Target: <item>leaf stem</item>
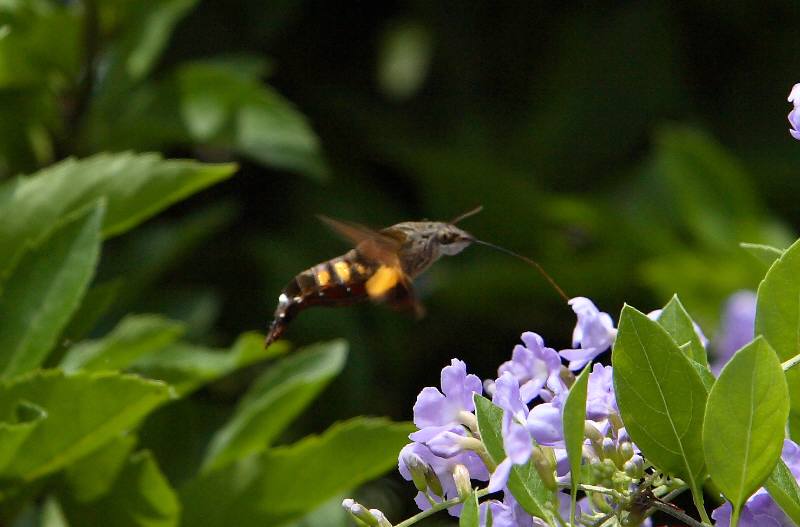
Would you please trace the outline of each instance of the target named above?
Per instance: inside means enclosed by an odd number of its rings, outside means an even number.
[[[394,527],[408,527],[440,511],[464,502],[466,500],[459,497],[434,504],[430,509],[421,512],[395,525]],[[490,493],[487,489],[481,489],[474,491],[478,499]]]
[[[781,364],[783,370],[786,371],[800,364],[800,354],[798,354],[793,357],[789,359]]]
[[[707,527],[707,525],[711,525],[709,520],[708,524],[705,521],[702,523],[689,516],[683,512],[665,503],[658,501],[654,501],[651,505],[652,508],[671,516],[685,523],[691,527]]]

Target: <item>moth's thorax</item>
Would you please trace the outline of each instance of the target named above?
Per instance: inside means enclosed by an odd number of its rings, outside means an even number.
[[[381,232],[401,241],[399,256],[404,272],[413,278],[419,275],[443,255],[457,254],[470,243],[471,236],[467,233],[448,223],[427,221],[402,222],[385,229]],[[443,240],[448,241],[447,245],[443,244]]]

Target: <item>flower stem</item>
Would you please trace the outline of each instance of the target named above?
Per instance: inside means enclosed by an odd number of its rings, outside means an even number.
[[[787,371],[793,367],[797,366],[800,362],[800,354],[798,354],[793,357],[782,363],[782,367],[784,371]]]
[[[466,497],[463,499],[458,497],[435,504],[429,509],[421,512],[395,525],[394,527],[408,527],[440,511],[461,503],[465,501]],[[481,489],[474,491],[478,498],[481,498],[489,493],[488,489]]]

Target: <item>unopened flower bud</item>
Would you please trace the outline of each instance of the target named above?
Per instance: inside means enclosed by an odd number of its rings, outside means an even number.
[[[634,455],[632,458],[625,462],[623,466],[623,469],[627,475],[633,479],[638,479],[642,477],[644,473],[644,461],[642,457],[638,455]]]
[[[614,442],[611,438],[605,437],[602,442],[602,451],[604,459],[610,459],[613,461],[616,456],[616,446]]]
[[[618,450],[619,456],[622,461],[626,461],[632,458],[635,452],[634,451],[633,446],[629,441],[625,441],[620,443]]]
[[[602,453],[602,444],[604,437],[602,433],[589,421],[585,421],[584,428],[584,436],[589,439],[595,451],[596,456],[600,457]]]
[[[370,527],[382,527],[379,523],[377,518],[368,510],[362,505],[349,498],[342,501],[342,507],[354,517]]]
[[[551,462],[550,457],[541,449],[543,448],[538,446],[533,448],[532,457],[533,463],[542,480],[546,487],[556,491],[557,488],[557,483],[555,479],[555,464]]]
[[[392,524],[388,520],[383,512],[377,509],[370,509],[369,511],[377,521],[379,527],[392,527]]]
[[[453,470],[453,476],[458,495],[462,500],[467,498],[473,492],[470,474],[466,466],[462,464],[457,464]]]
[[[417,454],[411,453],[403,456],[403,461],[410,473],[414,484],[417,490],[424,493],[428,489],[427,476],[427,472],[431,470],[427,463]]]
[[[486,379],[483,383],[483,387],[485,394],[491,398],[492,397],[493,397],[496,389],[495,385],[495,381],[490,379]]]
[[[441,482],[435,472],[431,468],[431,470],[426,471],[425,476],[428,488],[431,492],[437,496],[441,497],[445,496]]]

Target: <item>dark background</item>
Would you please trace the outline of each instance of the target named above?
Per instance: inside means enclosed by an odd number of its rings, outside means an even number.
[[[179,217],[205,202],[228,200],[236,206],[235,218],[196,248],[158,287],[207,289],[219,309],[213,337],[224,343],[243,330],[267,328],[280,288],[297,272],[348,249],[315,219],[317,212],[378,227],[413,218],[447,219],[479,203],[486,209],[463,225],[474,234],[540,260],[571,296],[587,296],[615,317],[625,300],[644,310],[656,309],[676,291],[712,337],[723,298],[740,287],[755,288],[762,269],[736,246],[738,241],[788,241],[799,219],[796,170],[800,148],[786,133],[787,93],[798,76],[797,6],[790,1],[718,3],[649,1],[620,3],[474,2],[383,2],[377,3],[205,1],[178,26],[164,64],[223,52],[268,56],[274,68],[267,80],[307,115],[319,137],[331,172],[322,182],[244,162],[238,177],[172,213]],[[554,348],[568,347],[574,316],[532,268],[484,248],[474,247],[433,267],[418,283],[429,315],[421,322],[373,305],[304,312],[286,334],[297,345],[340,336],[350,341],[352,353],[345,373],[320,401],[313,423],[364,412],[408,419],[415,396],[421,387],[437,383],[439,369],[453,357],[463,358],[482,377],[491,376],[525,329],[540,332]],[[419,82],[400,97],[377,81],[392,35],[409,39],[394,52],[420,55]],[[681,164],[682,144],[696,139],[699,146],[687,147],[695,158]],[[699,277],[707,269],[718,276]]]

